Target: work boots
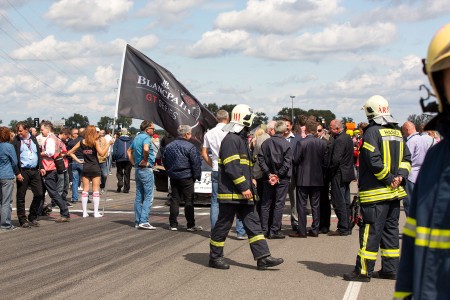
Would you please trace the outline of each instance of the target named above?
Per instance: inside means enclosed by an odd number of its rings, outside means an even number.
[[[257,269],[260,270],[266,270],[267,268],[276,266],[281,264],[285,261],[281,258],[275,258],[271,256],[266,256],[268,257],[261,258],[257,260]]]
[[[223,257],[220,257],[216,259],[210,259],[209,262],[209,267],[215,268],[218,269],[228,269],[230,268],[229,264],[226,263]]]

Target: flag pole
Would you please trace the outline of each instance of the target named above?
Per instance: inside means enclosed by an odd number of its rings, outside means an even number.
[[[115,137],[114,136],[116,121],[118,117],[118,108],[120,95],[121,89],[122,78],[126,53],[127,48],[128,44],[126,43],[124,47],[122,62],[119,80],[119,84],[117,93],[115,109],[113,124],[112,135],[113,139]],[[112,151],[110,151],[110,155],[108,159],[109,161],[109,167],[108,174],[110,173],[112,165]],[[103,215],[104,215],[106,203],[106,196],[105,199],[103,207]],[[112,147],[111,145],[110,148]]]

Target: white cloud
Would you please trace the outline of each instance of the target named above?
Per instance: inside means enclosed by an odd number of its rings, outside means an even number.
[[[280,34],[297,32],[300,29],[318,24],[323,24],[329,22],[330,17],[334,16],[342,10],[338,5],[338,0],[309,0],[305,1],[289,0],[248,0],[247,6],[244,10],[227,12],[221,14],[216,18],[215,26],[220,29],[229,30],[244,30],[252,32],[257,32],[266,34],[271,33]]]
[[[165,26],[170,25],[188,17],[189,15],[189,11],[194,8],[197,8],[201,5],[209,2],[206,0],[185,0],[181,1],[177,0],[149,0],[145,7],[139,10],[136,16],[143,17],[155,16],[156,18],[152,25]]]
[[[52,34],[43,39],[32,43],[22,48],[17,49],[13,51],[11,56],[15,59],[22,60],[60,60],[71,59],[75,60],[79,63],[84,59],[89,59],[83,63],[89,63],[89,60],[93,60],[100,57],[114,56],[122,54],[126,41],[122,39],[117,39],[107,42],[97,41],[94,36],[90,35],[82,36],[79,41],[59,41]],[[140,49],[150,49],[156,46],[158,42],[158,38],[154,35],[149,35],[141,37],[134,37],[130,39],[129,43]]]
[[[193,45],[188,48],[188,53],[194,57],[215,56],[220,56],[229,52],[236,52],[234,51],[244,50],[250,36],[247,32],[239,30],[229,32],[225,32],[221,30],[213,30],[215,31],[210,31],[203,34],[201,39]]]
[[[75,31],[82,31],[104,29],[108,27],[113,23],[125,17],[133,5],[133,1],[129,0],[62,0],[53,4],[52,5],[46,15],[46,17],[57,24]]]
[[[378,23],[369,25],[353,26],[349,23],[342,24],[333,24],[323,29],[323,31],[314,33],[304,33],[296,37],[270,34],[263,36],[251,36],[248,32],[237,30],[231,32],[227,32],[220,30],[211,31],[204,33],[199,41],[189,48],[188,54],[194,57],[214,56],[218,56],[232,52],[241,52],[249,56],[259,57],[278,60],[306,60],[317,61],[322,59],[327,55],[333,55],[340,52],[352,52],[367,49],[371,50],[386,45],[394,40],[396,32],[396,28],[394,24],[390,23]]]
[[[443,16],[450,13],[450,6],[448,0],[432,0],[434,1],[426,0],[417,1],[405,0],[398,0],[394,1],[390,1],[383,7],[378,7],[360,16],[360,19],[364,22],[385,21],[400,22],[398,21],[409,22],[414,22],[424,20],[434,19],[440,16]]]

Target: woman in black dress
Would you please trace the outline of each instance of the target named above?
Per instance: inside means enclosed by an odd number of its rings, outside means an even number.
[[[88,199],[90,183],[92,180],[92,185],[94,209],[94,217],[98,218],[104,216],[98,212],[100,200],[100,189],[101,171],[98,159],[97,154],[101,156],[105,155],[110,145],[114,142],[113,140],[101,147],[98,139],[99,135],[96,130],[96,126],[90,125],[86,127],[84,139],[77,143],[68,153],[76,162],[83,164],[82,179],[83,186],[82,199],[83,217],[88,217],[87,208]],[[76,157],[75,151],[81,147],[83,154],[83,161]]]

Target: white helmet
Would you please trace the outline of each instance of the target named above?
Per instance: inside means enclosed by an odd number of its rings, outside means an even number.
[[[248,105],[243,104],[239,104],[234,107],[231,114],[231,118],[230,123],[226,125],[223,129],[223,131],[228,131],[238,133],[245,127],[250,127],[252,126],[255,115],[252,110]]]
[[[392,116],[390,112],[389,105],[388,101],[384,97],[376,95],[369,98],[365,104],[362,109],[364,110],[369,121],[372,120],[376,123],[380,125],[385,125],[389,123],[398,123]]]

